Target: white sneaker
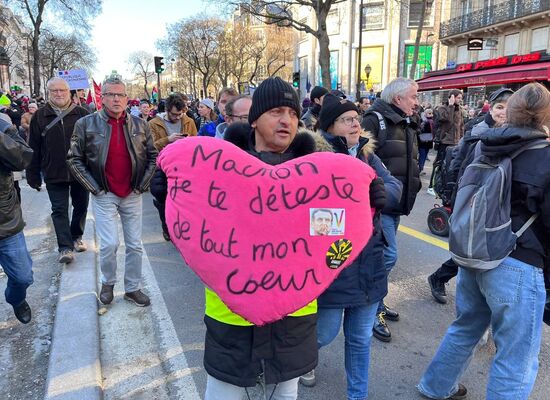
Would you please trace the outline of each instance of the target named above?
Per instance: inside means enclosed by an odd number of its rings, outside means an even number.
[[[434,190],[434,189],[429,187],[427,190],[427,194],[434,196],[436,196],[436,194]]]
[[[307,387],[311,387],[315,386],[316,382],[315,374],[314,370],[311,370],[311,371],[303,375],[299,378],[299,382],[303,385]]]

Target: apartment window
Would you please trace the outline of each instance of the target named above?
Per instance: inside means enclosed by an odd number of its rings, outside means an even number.
[[[467,47],[467,45],[462,45],[464,46],[458,46],[457,51],[457,61],[456,59],[457,64],[469,63],[469,57]]]
[[[362,30],[377,30],[385,28],[385,2],[377,0],[366,0],[362,12]]]
[[[516,34],[507,35],[505,36],[504,45],[504,56],[513,55],[514,55],[518,54],[519,44],[519,33],[514,33]]]
[[[482,49],[484,50],[477,51],[478,57],[478,61],[487,60],[491,58],[491,49]]]
[[[299,31],[299,41],[305,41],[307,38],[307,33],[304,31]],[[307,17],[300,20],[299,21],[300,24],[307,25]]]
[[[531,51],[545,50],[548,49],[549,27],[544,27],[536,29],[532,30]]]
[[[332,10],[331,10],[327,16],[327,31],[328,35],[332,35],[339,34],[340,32],[340,26],[339,9],[337,8]]]
[[[409,7],[408,27],[419,27],[420,18],[424,1],[425,0],[410,0]],[[426,4],[426,8],[424,20],[424,26],[431,26],[432,24],[433,2],[429,1]]]

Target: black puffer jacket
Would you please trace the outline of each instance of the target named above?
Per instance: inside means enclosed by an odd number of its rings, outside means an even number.
[[[17,129],[7,122],[0,118],[0,240],[1,240],[19,233],[24,228],[24,222],[22,216],[21,208],[14,185],[13,175],[13,171],[21,171],[30,163],[33,155],[33,151],[19,135]]]
[[[399,179],[403,185],[403,193],[399,206],[392,210],[384,210],[384,214],[408,215],[412,210],[417,194],[421,188],[421,184],[419,176],[417,134],[419,127],[416,123],[400,113],[397,108],[378,98],[367,111],[362,123],[362,128],[371,133],[377,141],[377,148],[375,152],[395,178]],[[380,139],[380,123],[374,111],[380,113],[384,118],[386,125],[386,140]]]
[[[41,171],[46,183],[60,183],[72,181],[74,179],[67,168],[66,159],[74,126],[79,119],[89,114],[84,108],[77,106],[43,135],[44,130],[48,124],[57,118],[57,114],[49,103],[37,110],[30,122],[29,135],[29,145],[33,149],[34,153],[33,159],[26,172],[27,180],[31,187],[36,187],[41,185],[42,182]]]
[[[512,160],[512,181],[511,208],[512,230],[517,231],[534,213],[539,213],[539,217],[535,221],[518,240],[516,248],[509,256],[537,267],[544,268],[544,258],[550,257],[550,146],[540,149],[527,150]],[[527,128],[507,127],[486,129],[481,135],[481,152],[490,155],[510,154],[531,141],[543,139],[548,140],[548,135],[544,132]]]
[[[204,319],[207,329],[205,342],[204,365],[208,374],[224,382],[243,387],[255,386],[259,375],[263,373],[267,384],[286,381],[300,376],[314,369],[318,360],[316,333],[317,313],[296,317],[288,316],[278,321],[262,326],[239,326],[224,323],[205,315]],[[313,152],[315,148],[314,139],[308,133],[298,134],[287,151],[281,154],[255,151],[254,132],[248,124],[233,124],[225,131],[225,140],[231,142],[252,155],[271,165],[275,165]]]

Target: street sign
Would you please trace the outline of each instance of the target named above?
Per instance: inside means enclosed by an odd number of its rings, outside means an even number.
[[[62,79],[66,80],[69,85],[70,90],[84,89],[88,89],[89,87],[88,79],[86,71],[82,69],[77,69],[73,70],[58,70],[58,77],[62,78]]]

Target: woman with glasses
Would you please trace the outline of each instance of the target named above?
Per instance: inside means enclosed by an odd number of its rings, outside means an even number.
[[[347,399],[366,399],[368,395],[368,368],[372,330],[379,302],[387,294],[387,272],[384,265],[382,229],[380,221],[380,213],[385,206],[395,206],[401,198],[402,184],[390,174],[381,161],[374,153],[374,140],[363,131],[360,124],[362,118],[356,105],[350,101],[340,99],[334,95],[326,94],[320,113],[317,149],[321,151],[328,151],[345,154],[367,163],[375,170],[378,177],[370,185],[370,205],[376,211],[373,217],[373,236],[352,264],[342,271],[338,277],[318,299],[317,343],[319,348],[330,344],[338,333],[343,322],[345,341],[345,364],[347,380]],[[304,386],[313,386],[315,382],[314,370],[299,379]]]
[[[201,100],[198,107],[198,113],[200,117],[200,127],[198,132],[198,136],[207,136],[214,137],[216,133],[216,122],[218,117],[214,109],[215,106],[213,100],[206,98]]]

